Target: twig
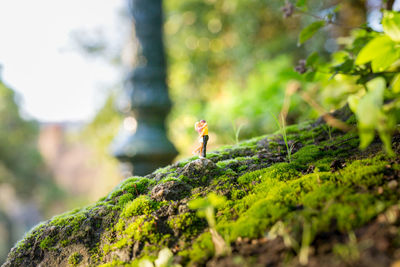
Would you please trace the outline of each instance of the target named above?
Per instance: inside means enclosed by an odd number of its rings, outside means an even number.
[[[349,27],[345,25],[335,22],[330,19],[327,19],[309,12],[302,10],[296,7],[294,7],[296,12],[301,13],[305,15],[311,16],[312,17],[318,20],[324,21],[330,24],[347,29],[351,30],[354,29],[366,29],[366,27],[359,26],[353,27]]]
[[[345,132],[352,130],[352,127],[351,127],[347,124],[337,119],[324,110],[315,100],[310,97],[307,93],[303,92],[302,94],[301,92],[301,97],[312,107],[320,113],[327,124],[335,128],[337,128]]]

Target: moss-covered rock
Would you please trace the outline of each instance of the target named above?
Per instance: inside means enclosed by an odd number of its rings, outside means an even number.
[[[287,127],[287,137],[290,142],[292,156],[288,157],[285,143],[279,134],[263,136],[211,152],[204,161],[195,157],[158,170],[144,177],[132,177],[122,182],[107,196],[90,206],[57,216],[35,227],[12,249],[4,266],[137,266],[141,260],[155,261],[163,248],[169,248],[173,255],[173,262],[183,265],[202,266],[274,266],[307,264],[311,266],[340,266],[345,265],[388,266],[400,257],[400,189],[399,185],[400,157],[389,158],[381,150],[381,145],[376,141],[365,151],[358,151],[359,142],[356,133],[342,133],[337,130],[325,131],[322,121]],[[196,211],[188,208],[195,198],[204,205]],[[394,150],[398,153],[400,149],[400,135],[395,135],[393,142]],[[222,195],[224,200],[217,205],[206,199]]]

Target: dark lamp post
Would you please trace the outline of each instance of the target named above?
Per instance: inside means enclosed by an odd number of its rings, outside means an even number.
[[[129,0],[130,8],[135,28],[136,35],[139,45],[139,52],[137,56],[137,66],[128,74],[124,88],[128,104],[128,111],[122,127],[112,146],[113,154],[122,162],[133,164],[133,173],[136,175],[144,175],[149,173],[159,167],[170,163],[177,154],[176,149],[166,136],[165,119],[171,107],[171,102],[169,98],[166,82],[166,69],[164,49],[162,35],[162,4],[161,0]]]

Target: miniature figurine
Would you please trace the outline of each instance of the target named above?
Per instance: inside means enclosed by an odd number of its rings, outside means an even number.
[[[209,138],[208,135],[208,126],[205,120],[201,120],[201,121],[195,123],[195,129],[199,134],[199,141],[200,145],[193,151],[193,154],[195,154],[199,153],[199,158],[206,158],[206,151],[207,143]]]

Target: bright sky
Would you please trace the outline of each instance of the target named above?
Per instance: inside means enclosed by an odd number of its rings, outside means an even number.
[[[125,0],[0,0],[0,64],[2,68],[1,74],[3,81],[22,96],[22,109],[27,115],[42,121],[88,120],[93,117],[105,98],[105,89],[115,84],[121,78],[118,69],[109,65],[103,60],[85,55],[77,51],[70,33],[83,30],[103,29],[106,38],[112,42],[119,42],[127,36],[122,36],[124,26],[118,14],[126,4]]]

